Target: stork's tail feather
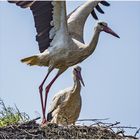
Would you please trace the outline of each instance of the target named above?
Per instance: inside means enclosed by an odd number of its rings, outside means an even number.
[[[28,65],[32,66],[33,65],[37,65],[39,60],[38,56],[30,56],[32,57],[28,57],[21,60],[22,63],[26,63]]]

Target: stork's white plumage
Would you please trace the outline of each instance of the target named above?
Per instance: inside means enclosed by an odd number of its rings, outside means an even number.
[[[84,86],[84,83],[81,74],[81,67],[77,66],[76,65],[73,69],[73,79],[74,83],[73,87],[72,87],[62,90],[55,95],[51,103],[49,111],[48,110],[47,120],[51,122],[52,123],[56,123],[60,125],[64,125],[75,124],[75,123],[79,116],[81,109],[82,102],[80,93],[81,89],[81,82]]]
[[[45,78],[41,84],[39,88],[40,95],[43,115],[43,122],[46,122],[45,113],[46,109],[46,105],[48,93],[50,88],[56,79],[69,67],[81,62],[94,52],[97,44],[100,32],[103,31],[107,32],[117,37],[120,37],[110,29],[105,22],[99,22],[96,26],[94,30],[94,34],[92,39],[89,44],[85,44],[83,40],[83,31],[86,20],[90,13],[91,13],[96,20],[98,18],[94,10],[95,7],[100,13],[103,13],[102,9],[99,6],[100,3],[106,6],[110,6],[107,2],[103,0],[95,1],[88,1],[82,5],[74,11],[67,17],[66,10],[66,2],[64,1],[13,1],[13,0],[9,2],[11,2],[23,8],[30,7],[34,17],[35,25],[37,31],[36,40],[38,41],[40,53],[27,58],[21,60],[29,65],[48,66],[48,72]],[[48,85],[46,89],[45,101],[43,103],[43,95],[42,97],[43,86],[46,80],[50,73],[54,68],[59,69],[57,74]]]

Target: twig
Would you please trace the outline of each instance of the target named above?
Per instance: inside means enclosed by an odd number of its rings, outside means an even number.
[[[134,135],[136,137],[139,132],[140,132],[140,128],[139,128]]]
[[[29,121],[30,122],[32,122],[40,119],[42,117],[38,117],[36,118]]]
[[[107,123],[99,122],[97,123],[98,125],[101,124],[105,125],[105,127],[116,128],[124,128],[137,129],[137,127],[133,127],[125,126],[115,126],[121,123],[120,122],[116,122],[112,124],[113,123]],[[108,124],[108,125],[107,126],[107,124]],[[139,131],[140,131],[140,130],[139,129]]]
[[[0,139],[5,139],[9,138],[9,135],[8,137],[6,132],[0,132]]]
[[[123,126],[114,126],[110,128],[124,128],[133,129],[137,129],[137,127],[133,127]]]
[[[121,130],[115,133],[118,135],[118,134],[122,134],[124,137],[124,132],[126,131],[123,130]]]
[[[34,136],[35,137],[39,135],[32,134],[25,130],[22,130],[22,131],[31,136]]]
[[[104,125],[105,127],[109,127],[119,124],[121,122],[117,122],[113,124],[111,123],[99,122],[96,123],[92,125],[98,125],[99,126]]]
[[[107,127],[114,127],[116,125],[120,124],[120,122],[116,122],[116,123],[108,125]]]
[[[42,117],[38,117],[36,118],[26,122],[20,124],[22,125],[34,122],[37,120],[38,120]]]
[[[124,137],[134,139],[138,139],[134,136],[128,135],[123,135]]]
[[[76,121],[97,121],[108,120],[110,118],[106,118],[104,119],[80,119]]]
[[[27,131],[23,129],[17,128],[18,130],[27,134],[27,135],[34,136],[34,137],[39,135],[32,134]]]

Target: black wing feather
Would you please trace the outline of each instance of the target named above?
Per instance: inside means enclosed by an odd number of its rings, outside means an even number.
[[[31,10],[34,18],[35,26],[37,33],[36,37],[36,41],[38,42],[40,52],[42,53],[43,52],[49,47],[50,47],[50,42],[53,40],[49,38],[49,34],[50,30],[54,27],[50,24],[53,19],[53,6],[51,1],[10,1],[8,2],[14,3],[22,8],[26,8],[30,7]]]
[[[104,14],[104,12],[100,7],[98,4],[95,8],[98,9],[96,10],[102,14]]]
[[[98,20],[98,18],[93,8],[93,11],[91,13],[94,19]]]
[[[110,4],[106,1],[101,1],[100,3],[105,6],[110,6]]]
[[[44,52],[50,45],[50,42],[53,40],[49,38],[49,32],[53,26],[50,25],[50,23],[53,19],[52,17],[52,13],[53,7],[50,1],[37,1],[36,4],[34,4],[31,8],[31,9],[33,13],[35,24],[36,29],[37,33],[36,37],[36,41],[38,41],[39,47],[40,52]]]
[[[98,20],[98,16],[96,14],[94,8],[93,11],[91,13],[94,19]],[[98,4],[95,8],[97,9],[97,11],[103,14],[104,14],[104,12]],[[106,1],[104,0],[100,2],[102,5],[106,6],[110,6],[110,4]]]

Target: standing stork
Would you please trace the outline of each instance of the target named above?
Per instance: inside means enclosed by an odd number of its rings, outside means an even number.
[[[52,123],[61,124],[59,125],[64,125],[75,124],[75,123],[79,116],[81,110],[81,106],[82,104],[80,92],[81,90],[81,83],[82,83],[84,87],[84,84],[83,79],[81,73],[81,67],[77,66],[76,65],[73,69],[73,79],[74,83],[73,87],[68,88],[61,91],[56,94],[53,99],[50,105],[50,108],[48,112],[47,119],[49,121]]]
[[[71,66],[81,62],[94,52],[97,44],[100,32],[104,31],[113,35],[119,37],[116,33],[109,28],[105,22],[98,22],[94,29],[94,34],[90,43],[86,45],[83,40],[83,33],[84,25],[89,14],[92,14],[95,19],[98,18],[94,10],[95,7],[100,13],[104,13],[99,5],[100,3],[106,6],[110,6],[107,2],[102,0],[96,1],[88,1],[86,2],[74,11],[67,17],[66,10],[66,1],[24,1],[12,0],[11,3],[15,3],[19,6],[23,8],[29,7],[33,14],[35,25],[37,31],[36,40],[38,41],[40,53],[27,58],[22,59],[21,61],[29,65],[48,66],[48,72],[45,78],[39,87],[43,115],[43,119],[42,123],[45,123],[47,121],[45,116],[46,110],[47,97],[51,86],[60,75]],[[42,90],[43,92],[43,86],[47,78],[54,68],[59,69],[56,75],[48,85],[46,88],[46,92],[44,102],[43,101]]]

